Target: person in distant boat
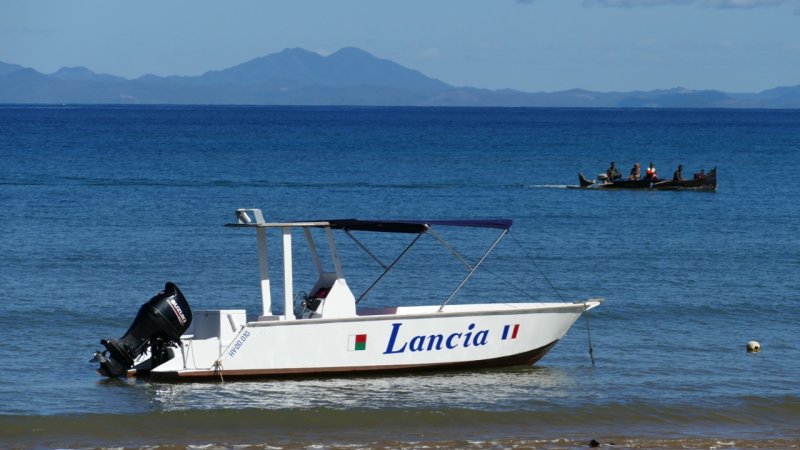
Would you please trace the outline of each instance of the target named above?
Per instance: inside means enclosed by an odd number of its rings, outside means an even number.
[[[679,165],[675,171],[673,175],[673,181],[683,181],[684,179],[682,176],[682,170],[683,166]]]
[[[654,180],[658,180],[656,169],[653,162],[651,162],[646,170],[646,172],[645,179]]]
[[[615,162],[611,161],[609,169],[608,167],[607,173],[608,180],[613,181],[620,179],[621,179],[621,175],[617,169],[615,165]]]
[[[703,168],[702,170],[701,168],[700,172],[695,173],[693,177],[695,178],[693,179],[699,180],[704,179],[706,176]]]
[[[635,163],[632,168],[630,172],[629,179],[632,180],[638,180],[641,176],[640,167],[639,163]]]

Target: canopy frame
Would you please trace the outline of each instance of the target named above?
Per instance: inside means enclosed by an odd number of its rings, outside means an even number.
[[[291,250],[285,250],[291,247],[291,236],[289,230],[293,228],[302,228],[312,252],[312,258],[319,272],[321,265],[308,229],[313,228],[325,228],[329,246],[332,250],[337,279],[343,277],[331,231],[333,229],[342,230],[348,236],[371,258],[384,269],[374,282],[357,298],[356,304],[365,298],[385,277],[419,240],[424,233],[430,232],[439,243],[459,260],[469,270],[466,275],[439,307],[438,312],[442,312],[444,308],[457,294],[508,232],[513,222],[509,219],[473,220],[370,220],[348,219],[320,220],[285,222],[266,222],[260,209],[240,209],[236,211],[237,223],[225,224],[229,227],[257,227],[259,249],[263,311],[264,315],[271,314],[269,275],[266,254],[266,240],[264,234],[264,228],[281,228],[284,241],[284,271],[287,266],[291,267]],[[468,261],[437,233],[433,231],[432,226],[447,226],[500,229],[499,235],[474,265]],[[352,231],[417,234],[414,238],[390,264],[386,265],[364,244],[353,235]],[[289,299],[291,292],[287,292],[286,308],[292,303]]]

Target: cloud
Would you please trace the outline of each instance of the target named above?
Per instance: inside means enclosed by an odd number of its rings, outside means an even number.
[[[791,0],[583,0],[583,6],[598,6],[624,8],[645,7],[649,7],[667,5],[689,5],[693,4],[705,7],[724,9],[749,9],[761,7],[768,7],[780,5]],[[520,2],[523,0],[516,0]]]
[[[694,5],[699,7],[713,9],[750,9],[779,6],[785,4],[794,4],[794,12],[800,15],[800,0],[581,0],[582,5],[586,7],[601,6],[599,7],[622,8]],[[539,2],[543,0],[514,0],[518,4],[530,5]]]
[[[584,6],[592,6],[596,5],[610,7],[629,8],[643,6],[647,7],[665,5],[688,4],[695,2],[695,0],[584,0],[583,2]]]
[[[742,8],[747,9],[770,6],[776,6],[786,2],[783,0],[704,0],[703,3],[705,6],[717,8]]]

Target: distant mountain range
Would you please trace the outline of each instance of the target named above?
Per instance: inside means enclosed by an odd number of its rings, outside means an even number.
[[[296,48],[258,58],[227,69],[207,72],[199,76],[166,76],[147,75],[134,79],[96,73],[84,67],[62,68],[49,75],[14,64],[0,62],[0,103],[35,104],[188,104],[422,106],[578,107],[699,108],[800,108],[800,86],[774,88],[758,93],[729,93],[713,90],[696,91],[679,88],[664,90],[621,92],[595,92],[579,89],[556,92],[528,93],[511,89],[493,90],[453,86],[388,60],[378,58],[357,48],[344,48],[328,56]]]

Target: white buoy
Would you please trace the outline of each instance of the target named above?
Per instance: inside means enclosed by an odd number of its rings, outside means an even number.
[[[755,341],[749,341],[747,344],[747,352],[753,353],[758,352],[760,352],[761,347],[759,342]]]

